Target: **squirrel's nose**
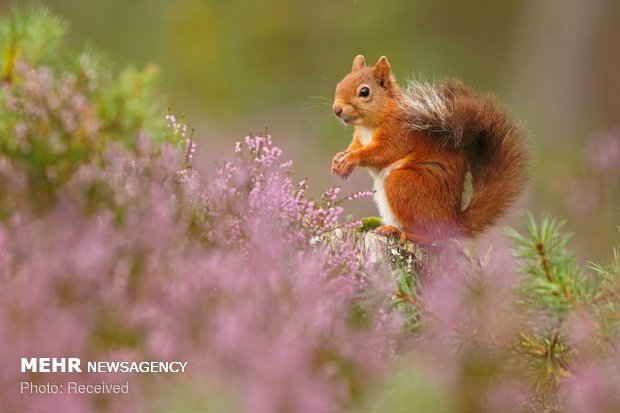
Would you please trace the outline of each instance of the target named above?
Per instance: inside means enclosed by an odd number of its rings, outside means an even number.
[[[341,114],[343,110],[344,109],[340,106],[334,106],[333,109],[334,114],[339,117],[340,117]]]

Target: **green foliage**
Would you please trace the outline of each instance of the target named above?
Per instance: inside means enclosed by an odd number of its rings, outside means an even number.
[[[512,229],[507,229],[507,233],[515,242],[514,253],[520,264],[520,271],[526,278],[521,285],[523,304],[526,308],[536,308],[561,316],[583,303],[592,292],[588,280],[577,263],[573,254],[566,247],[571,235],[561,233],[561,229],[564,223],[548,216],[543,217],[542,223],[538,226],[532,215],[528,214],[526,218],[527,238]]]
[[[135,150],[139,134],[147,134],[154,142],[160,142],[167,137],[159,131],[163,130],[163,113],[154,92],[158,79],[158,71],[153,65],[141,69],[128,67],[116,74],[110,64],[101,56],[88,47],[80,52],[71,52],[66,45],[65,33],[67,25],[44,7],[24,11],[15,10],[9,18],[0,21],[0,88],[0,154],[11,160],[11,177],[22,174],[21,179],[27,184],[23,194],[37,199],[43,209],[55,199],[58,189],[73,176],[80,166],[92,162],[104,162],[104,152],[116,144]],[[15,207],[16,200],[5,199],[0,194],[0,215],[5,215]],[[8,177],[2,185],[12,185]]]
[[[605,266],[598,264],[590,263],[589,268],[594,272],[596,287],[592,298],[593,310],[592,308],[593,317],[598,327],[597,343],[602,346],[601,351],[606,352],[612,339],[620,334],[620,246],[614,249],[614,255],[613,260],[609,265]]]
[[[117,139],[127,144],[135,143],[136,133],[145,130],[154,130],[156,126],[161,126],[162,122],[156,120],[161,112],[161,108],[154,92],[157,84],[159,75],[157,67],[148,64],[144,69],[138,69],[134,67],[125,68],[118,74],[117,78],[112,80],[101,89],[101,95],[97,96],[97,100],[99,111],[99,118],[103,120],[102,131],[108,138]]]
[[[367,232],[373,230],[382,225],[383,225],[383,221],[380,217],[372,216],[368,216],[370,217],[366,217],[362,218],[361,223],[362,224],[359,228],[360,233],[361,232]]]
[[[393,257],[393,265],[395,269],[396,275],[395,279],[396,289],[394,293],[394,306],[402,312],[405,319],[408,330],[413,331],[418,330],[421,326],[424,314],[424,309],[418,295],[419,285],[421,274],[421,269],[419,262],[415,262],[418,258],[413,254],[401,248],[394,248],[390,250]]]
[[[513,240],[513,251],[518,276],[508,308],[498,308],[497,293],[489,267],[490,254],[482,259],[476,259],[458,245],[451,253],[448,247],[430,250],[424,268],[408,265],[400,248],[392,250],[395,287],[393,305],[403,315],[415,336],[429,329],[433,331],[446,329],[454,351],[463,360],[462,383],[448,392],[431,387],[428,392],[440,391],[445,398],[458,398],[461,403],[447,411],[484,411],[474,394],[482,388],[491,388],[494,380],[514,379],[524,380],[532,390],[525,404],[535,411],[561,412],[563,401],[560,396],[577,374],[574,370],[584,363],[615,364],[615,343],[620,333],[620,251],[614,249],[614,260],[608,265],[592,264],[582,267],[568,245],[571,236],[561,231],[564,223],[546,214],[538,223],[530,213],[525,220],[525,234],[509,228],[505,231]],[[440,281],[440,303],[462,300],[458,315],[437,313],[433,301],[429,302],[423,293],[429,270],[434,279],[445,277],[445,287]],[[510,325],[510,335],[505,332],[496,337],[492,326],[487,325],[497,317],[499,325]],[[396,389],[408,382],[407,376],[421,373],[410,367],[392,387]],[[575,338],[575,334],[587,334],[587,343]],[[424,399],[413,395],[408,405]],[[501,271],[509,271],[511,267],[503,266]],[[454,290],[441,292],[446,287]],[[481,328],[487,333],[478,333]]]
[[[395,372],[391,378],[384,386],[386,390],[363,411],[369,413],[380,413],[384,412],[397,413],[423,412],[446,413],[457,411],[455,404],[455,400],[446,397],[440,385],[429,369],[422,365],[415,365],[408,368],[403,368],[399,371]]]
[[[516,306],[527,318],[527,322],[520,330],[516,352],[522,356],[521,361],[527,364],[534,375],[537,390],[543,399],[552,400],[560,384],[571,376],[571,365],[579,360],[580,355],[571,339],[569,330],[576,319],[582,319],[596,334],[593,339],[601,352],[605,353],[611,350],[611,337],[618,333],[618,320],[620,284],[619,257],[616,249],[614,262],[607,267],[590,263],[588,270],[580,267],[575,256],[567,247],[571,235],[562,233],[561,228],[565,224],[546,214],[538,225],[532,215],[528,214],[526,218],[527,235],[522,235],[512,229],[505,231],[514,241],[514,255],[520,264],[518,268],[523,277],[519,287]]]
[[[0,66],[2,70],[0,77],[3,81],[11,82],[15,75],[16,65],[20,60],[28,62],[32,65],[49,64],[58,59],[58,53],[68,25],[59,18],[51,13],[45,8],[36,8],[25,12],[18,9],[14,10],[11,16],[0,20],[0,50],[2,50],[2,61]]]

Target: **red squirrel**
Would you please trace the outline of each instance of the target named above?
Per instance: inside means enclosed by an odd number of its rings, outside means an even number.
[[[337,84],[333,108],[334,113],[342,122],[355,127],[352,142],[346,150],[335,155],[332,162],[332,172],[345,179],[359,166],[367,169],[374,181],[374,198],[384,225],[376,229],[382,235],[400,235],[401,241],[408,240],[425,244],[449,237],[474,237],[492,226],[522,192],[526,182],[527,152],[521,128],[510,120],[502,106],[491,96],[475,93],[458,80],[449,80],[434,84],[413,80],[404,92],[396,82],[387,59],[383,55],[373,67],[366,67],[363,55],[354,58],[352,70]],[[473,193],[467,207],[462,209],[462,197],[467,171],[472,175]]]

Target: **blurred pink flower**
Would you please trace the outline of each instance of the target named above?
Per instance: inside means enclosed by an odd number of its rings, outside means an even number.
[[[586,149],[586,159],[590,166],[598,170],[605,172],[616,172],[620,171],[620,126],[614,129],[591,139],[588,143]]]

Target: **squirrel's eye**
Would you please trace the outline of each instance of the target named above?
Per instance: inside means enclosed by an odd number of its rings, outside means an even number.
[[[362,87],[359,91],[359,96],[362,97],[368,97],[370,94],[370,89],[367,87]]]

